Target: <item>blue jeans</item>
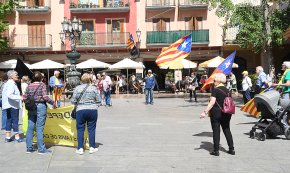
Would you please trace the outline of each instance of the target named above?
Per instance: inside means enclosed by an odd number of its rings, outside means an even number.
[[[32,145],[33,141],[33,134],[35,125],[36,125],[36,129],[37,141],[38,151],[41,152],[46,150],[45,145],[43,142],[43,132],[46,119],[47,106],[43,103],[38,103],[37,106],[37,110],[35,111],[28,111],[28,126],[26,134],[26,145],[28,150],[32,150],[33,149]]]
[[[147,88],[145,88],[146,102],[147,105],[149,103],[148,99],[150,94],[150,104],[153,104],[153,89]]]
[[[111,92],[109,89],[108,91],[104,91],[105,101],[106,105],[110,105],[111,103]]]
[[[1,129],[6,129],[7,114],[7,111],[2,109],[2,123]],[[2,108],[2,99],[0,99],[0,107]]]
[[[9,108],[7,110],[6,108],[7,114],[6,127],[6,131],[8,132],[12,132],[11,131],[12,128],[14,133],[18,133],[19,131],[18,125],[19,119],[19,109]]]
[[[243,91],[243,96],[244,104],[245,104],[251,100],[251,94],[249,89],[245,90],[247,91]]]
[[[98,117],[98,111],[96,110],[80,110],[76,112],[76,125],[77,131],[78,149],[85,147],[84,146],[84,137],[85,125],[87,125],[88,132],[89,136],[89,145],[94,148],[96,147],[95,142],[96,125]]]

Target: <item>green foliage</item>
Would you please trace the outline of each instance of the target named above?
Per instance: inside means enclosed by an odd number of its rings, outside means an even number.
[[[167,78],[172,82],[174,82],[174,74],[172,72],[168,72],[165,76]]]
[[[6,3],[0,3],[0,33],[1,33],[7,30],[9,25],[10,24],[5,21],[7,21],[6,16],[14,11],[14,5],[15,5],[13,0],[8,0],[4,2]],[[2,51],[8,48],[8,41],[7,39],[0,36],[0,51]]]
[[[237,43],[243,48],[254,48],[252,49],[256,52],[260,52],[263,48],[265,42],[266,44],[268,36],[265,32],[264,34],[264,28],[265,22],[263,18],[263,11],[262,7],[255,7],[248,4],[243,4],[241,5],[237,5],[233,14],[230,21],[231,25],[235,25],[239,26],[239,31],[236,38]]]
[[[243,4],[233,5],[232,0],[191,0],[194,2],[200,2],[209,4],[209,8],[216,8],[216,15],[219,17],[224,17],[226,21],[225,25],[223,27],[224,30],[231,26],[239,26],[239,33],[237,34],[236,41],[243,48],[249,48],[253,50],[257,53],[263,51],[263,50],[269,41],[272,46],[281,46],[283,43],[283,34],[290,25],[290,4],[289,0],[262,0],[262,5],[254,7],[249,4]],[[266,22],[264,18],[264,8],[263,7],[267,6],[269,2],[274,2],[278,4],[282,2],[288,2],[288,8],[284,9],[285,10],[278,9],[270,11],[267,17],[269,19],[271,27],[271,32],[267,33],[265,26]],[[231,19],[229,23],[227,23],[227,19]]]

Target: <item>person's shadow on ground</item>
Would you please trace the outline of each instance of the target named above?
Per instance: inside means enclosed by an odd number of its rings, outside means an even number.
[[[213,143],[212,142],[202,141],[199,148],[195,148],[195,150],[198,150],[203,149],[209,151],[207,152],[212,152],[213,150]],[[224,152],[228,152],[227,151],[224,147],[220,146],[220,151]]]

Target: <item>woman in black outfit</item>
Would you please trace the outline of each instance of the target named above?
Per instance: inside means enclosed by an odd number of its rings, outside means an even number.
[[[216,156],[219,156],[220,133],[220,125],[222,128],[225,136],[229,147],[229,151],[227,153],[232,154],[230,155],[235,155],[235,153],[232,135],[230,130],[230,126],[231,114],[227,114],[222,112],[221,109],[223,105],[224,100],[226,96],[225,93],[228,95],[229,91],[224,85],[225,82],[226,84],[226,77],[223,73],[218,73],[217,75],[216,73],[214,80],[214,84],[215,88],[212,91],[212,92],[209,103],[206,109],[201,113],[200,118],[203,118],[210,113],[211,127],[212,125],[213,135],[214,151],[209,154]],[[220,104],[221,108],[219,106]]]

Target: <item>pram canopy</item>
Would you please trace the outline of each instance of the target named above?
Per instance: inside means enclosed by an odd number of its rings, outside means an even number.
[[[263,113],[265,112],[269,113],[269,112],[273,115],[275,115],[278,110],[278,105],[280,97],[280,96],[279,92],[275,90],[273,90],[260,94],[256,95],[254,98],[254,102],[257,108],[257,111],[261,112],[263,117]],[[266,111],[265,109],[266,107]],[[269,114],[268,116],[270,116]]]

